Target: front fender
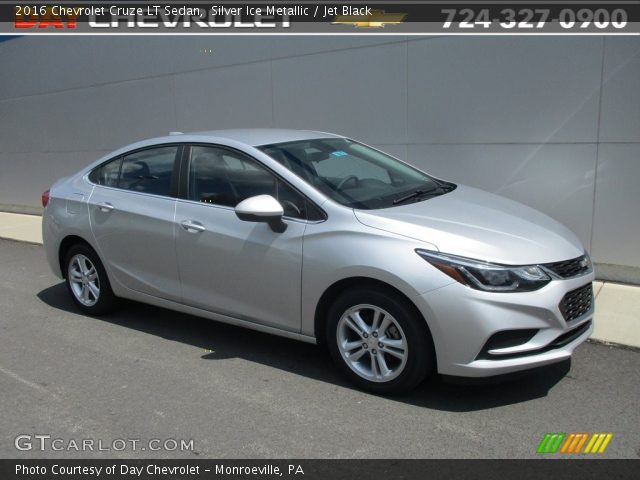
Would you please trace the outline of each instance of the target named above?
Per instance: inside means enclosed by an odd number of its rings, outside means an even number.
[[[301,333],[314,336],[315,328],[315,313],[322,296],[331,286],[343,280],[356,277],[372,279],[392,286],[410,299],[454,282],[451,278],[434,268],[415,253],[416,248],[426,248],[424,243],[365,226],[354,225],[350,230],[334,229],[326,223],[309,225],[305,234],[301,302]]]

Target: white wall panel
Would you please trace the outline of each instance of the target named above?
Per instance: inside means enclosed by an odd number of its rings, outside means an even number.
[[[88,41],[80,41],[76,38],[69,37],[47,38],[23,37],[17,39],[0,43],[0,56],[3,66],[0,70],[0,99],[13,98],[71,88],[86,84],[94,61],[93,56],[97,54]]]
[[[72,89],[83,86],[103,85],[107,83],[146,78],[219,66],[239,64],[269,59],[271,54],[271,38],[204,36],[154,36],[133,38],[125,36],[85,36],[81,38],[67,36],[42,38],[24,37],[13,41],[0,43],[0,54],[4,64],[12,67],[0,69],[0,99]]]
[[[219,128],[250,127],[272,127],[272,106],[270,61],[258,63],[199,71],[175,76],[175,86],[177,125],[176,129],[180,131],[201,131]]]
[[[133,40],[129,37],[114,37],[110,39],[91,37],[101,48],[104,52],[100,57],[97,73],[105,80],[112,81],[149,76],[156,76],[189,71],[268,60],[271,53],[271,38],[264,38],[229,36],[162,36],[160,37],[137,37]],[[128,55],[121,55],[124,50]]]
[[[404,143],[406,136],[406,44],[392,44],[373,47],[318,54],[273,61],[273,79],[275,124],[280,127],[303,128],[337,132],[358,138],[370,143]]]
[[[21,205],[35,207],[40,206],[42,192],[48,189],[57,178],[69,175],[106,154],[106,151],[89,151],[85,152],[48,152],[14,153],[8,154],[0,152],[0,163],[2,170],[0,177],[0,205]]]
[[[596,201],[593,236],[593,253],[599,261],[605,263],[640,267],[640,144],[609,144],[600,146],[596,193]]]
[[[1,123],[0,134],[1,152],[25,152],[70,151],[104,149],[110,150],[128,143],[153,136],[164,135],[175,128],[172,81],[168,76],[163,78],[116,83],[98,87],[82,88],[56,93],[25,97],[15,100],[0,101],[0,118],[8,120]]]
[[[301,36],[297,37],[292,41],[291,37],[279,36],[272,38],[272,58],[277,59],[309,54],[363,47],[391,43],[399,43],[404,41],[406,37],[402,36],[359,36],[324,36],[320,42],[317,37],[307,36]]]
[[[608,37],[605,44],[604,81],[603,85],[600,141],[607,142],[640,142],[640,37]]]
[[[41,98],[36,96],[17,99],[0,100],[0,153],[34,151],[45,151],[48,140],[48,130],[51,126],[42,115],[43,109]],[[0,166],[3,171],[5,166]]]
[[[536,37],[447,37],[409,43],[409,141],[413,143],[437,143],[595,142],[597,134],[597,118],[601,65],[602,39],[593,37],[556,39]]]

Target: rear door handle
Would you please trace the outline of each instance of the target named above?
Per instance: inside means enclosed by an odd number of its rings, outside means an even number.
[[[97,202],[97,207],[103,212],[110,212],[114,210],[114,206],[110,203],[108,202],[99,202],[98,204]]]
[[[207,229],[202,224],[196,221],[190,220],[186,220],[181,222],[181,226],[187,231],[191,233],[200,233],[205,231]]]

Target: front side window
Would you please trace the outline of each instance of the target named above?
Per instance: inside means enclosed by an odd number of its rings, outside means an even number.
[[[417,201],[450,191],[455,185],[435,180],[424,173],[374,149],[345,138],[325,138],[266,145],[258,148],[283,165],[329,197],[342,204],[353,208],[364,209],[386,208],[406,202]]]
[[[192,146],[189,174],[189,199],[198,202],[233,207],[245,199],[255,196],[264,194],[273,196],[282,204],[285,216],[296,218],[307,218],[307,202],[304,197],[284,182],[276,177],[272,173],[249,157],[233,151],[221,148],[202,146]]]

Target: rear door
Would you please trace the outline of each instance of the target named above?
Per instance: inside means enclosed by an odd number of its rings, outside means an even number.
[[[96,184],[89,200],[91,226],[100,255],[110,274],[120,285],[137,292],[180,302],[180,289],[175,248],[175,229],[174,218],[176,201],[178,160],[183,148],[177,144],[147,148],[124,155],[103,165],[91,173],[89,179]]]

